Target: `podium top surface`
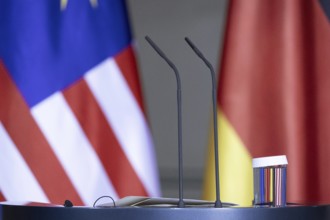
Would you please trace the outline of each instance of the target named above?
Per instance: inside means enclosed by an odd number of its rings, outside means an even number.
[[[52,220],[59,219],[64,220],[68,219],[73,220],[103,220],[107,219],[138,220],[147,220],[151,219],[164,220],[174,219],[187,220],[197,219],[210,220],[217,220],[221,219],[232,220],[250,220],[265,219],[269,220],[288,219],[293,220],[297,219],[302,220],[312,220],[316,219],[321,220],[330,219],[330,205],[310,206],[291,206],[275,208],[257,208],[249,207],[221,208],[199,208],[195,207],[191,208],[136,207],[99,208],[83,207],[52,207],[32,206],[0,205],[0,220],[9,220],[13,219],[18,220],[29,219]]]

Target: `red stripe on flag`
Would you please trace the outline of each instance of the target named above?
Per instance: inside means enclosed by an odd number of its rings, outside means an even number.
[[[2,63],[0,62],[0,112],[0,119],[11,138],[22,155],[49,199],[53,203],[62,204],[65,199],[70,199],[76,204],[82,205],[83,203],[69,179],[64,170],[51,149],[47,141],[33,118],[27,105],[21,96],[18,90],[7,73]]]
[[[142,93],[140,85],[140,79],[138,74],[136,62],[133,51],[131,45],[124,50],[122,52],[115,56],[116,63],[117,63],[130,88],[130,89],[134,95],[142,111],[144,112],[144,108],[142,96]]]
[[[106,171],[109,176],[116,191],[120,197],[123,197],[131,195],[140,195],[146,196],[147,192],[123,151],[116,138],[113,132],[97,102],[87,84],[84,80],[80,80],[72,86],[63,91],[64,96],[79,122],[89,140],[92,144]]]
[[[0,201],[6,201],[5,197],[4,196],[0,190]]]

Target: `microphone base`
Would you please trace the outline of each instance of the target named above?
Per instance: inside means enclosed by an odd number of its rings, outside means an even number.
[[[178,204],[179,209],[180,208],[184,208],[185,206],[184,201],[182,200],[180,200]]]
[[[222,208],[223,207],[221,201],[219,200],[220,201],[216,201],[215,204],[215,208]]]

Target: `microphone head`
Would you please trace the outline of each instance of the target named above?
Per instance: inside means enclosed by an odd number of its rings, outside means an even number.
[[[203,54],[202,53],[194,44],[188,37],[183,38],[185,39],[185,40],[188,44],[199,57],[205,62],[205,59]]]
[[[187,37],[183,38],[185,39],[185,41],[190,45],[188,46],[195,47],[191,40]]]

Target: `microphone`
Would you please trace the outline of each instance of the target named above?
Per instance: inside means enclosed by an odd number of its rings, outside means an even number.
[[[188,37],[185,37],[185,40],[197,55],[199,57],[203,60],[206,65],[210,70],[212,79],[212,93],[213,109],[213,113],[214,141],[215,161],[215,169],[216,189],[216,196],[215,207],[217,208],[221,208],[222,204],[220,198],[220,192],[219,171],[219,162],[218,155],[219,157],[218,148],[218,137],[217,116],[217,108],[216,93],[215,74],[213,66],[211,64],[204,56],[201,52],[192,42]]]
[[[184,207],[183,194],[183,170],[182,143],[182,110],[181,105],[182,107],[181,100],[181,82],[179,74],[177,69],[175,65],[171,62],[160,48],[151,40],[149,36],[144,37],[146,40],[152,47],[166,62],[173,70],[175,74],[177,82],[177,101],[178,121],[178,153],[179,173],[179,200],[178,205],[179,209]]]

